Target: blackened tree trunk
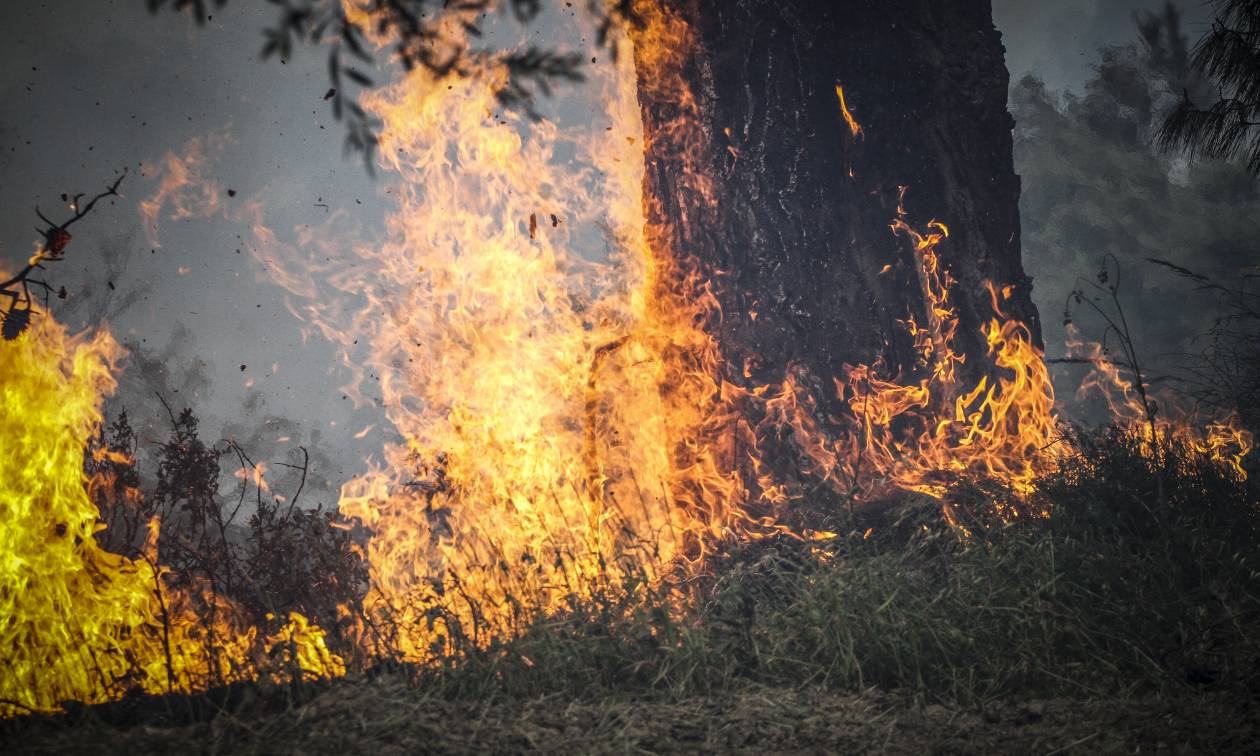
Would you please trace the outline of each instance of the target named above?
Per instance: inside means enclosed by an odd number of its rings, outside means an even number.
[[[1039,326],[1020,258],[1018,202],[1020,187],[1014,169],[1004,50],[987,0],[664,0],[666,6],[689,26],[692,40],[681,75],[695,100],[698,143],[684,146],[663,137],[684,109],[675,91],[641,84],[641,100],[650,141],[647,179],[654,223],[670,226],[668,242],[714,282],[723,315],[714,325],[734,380],[778,381],[790,364],[808,369],[821,407],[836,407],[832,381],[844,363],[868,363],[883,354],[890,372],[914,370],[913,341],[900,321],[912,314],[920,325],[929,322],[911,241],[891,232],[903,186],[908,223],[919,228],[936,218],[952,232],[939,251],[943,265],[958,281],[952,296],[961,316],[956,351],[967,353],[966,371],[982,371],[986,347],[979,327],[994,314],[985,281],[1013,287],[1006,314],[1025,322],[1039,342]],[[838,84],[861,134],[845,119],[836,90]],[[697,170],[709,178],[707,191],[696,191]]]

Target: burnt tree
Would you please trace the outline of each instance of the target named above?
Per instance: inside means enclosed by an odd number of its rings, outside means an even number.
[[[1005,313],[1026,323],[1038,342],[1040,330],[1020,256],[1018,201],[1021,186],[1013,168],[1012,118],[1007,109],[1008,75],[989,0],[854,0],[666,0],[665,5],[689,26],[691,39],[680,74],[692,96],[699,143],[684,148],[664,136],[684,113],[676,93],[641,79],[640,98],[650,143],[646,181],[652,223],[669,225],[668,242],[715,282],[723,314],[715,329],[735,382],[748,364],[752,381],[780,381],[789,365],[807,367],[822,407],[837,406],[832,380],[844,363],[868,363],[882,354],[890,372],[913,373],[912,339],[899,322],[912,313],[920,325],[929,321],[911,242],[891,232],[903,186],[908,224],[921,229],[933,218],[949,225],[950,237],[938,250],[944,267],[957,279],[952,298],[960,313],[956,350],[968,355],[964,373],[976,378],[987,349],[979,327],[994,314],[985,281],[1013,288]],[[709,177],[711,198],[698,191],[691,177],[699,170]],[[841,85],[853,123],[845,118],[836,87]]]

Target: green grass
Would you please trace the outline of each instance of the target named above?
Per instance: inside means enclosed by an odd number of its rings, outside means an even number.
[[[943,522],[937,502],[916,498],[855,515],[847,534],[829,543],[807,544],[788,538],[731,546],[702,577],[680,585],[572,600],[567,610],[534,624],[519,637],[466,653],[437,669],[379,668],[371,676],[281,691],[251,690],[195,711],[123,703],[93,714],[8,723],[0,733],[28,746],[62,744],[78,730],[94,733],[92,741],[136,745],[136,722],[162,725],[142,730],[158,740],[221,728],[227,750],[268,750],[263,733],[289,729],[312,717],[327,717],[388,740],[390,717],[400,717],[396,731],[425,739],[412,726],[435,712],[446,712],[432,724],[501,750],[542,747],[536,740],[565,731],[594,750],[667,749],[670,729],[633,723],[651,711],[652,722],[690,721],[682,712],[695,712],[695,744],[719,747],[731,729],[785,728],[792,739],[807,731],[816,707],[833,707],[837,721],[899,722],[913,730],[936,710],[942,734],[970,715],[998,725],[1023,708],[1061,712],[1062,725],[1028,747],[1093,744],[1089,750],[1130,749],[1148,733],[1180,723],[1190,728],[1170,741],[1226,751],[1239,735],[1233,713],[1206,733],[1171,715],[1130,731],[1129,726],[1162,706],[1197,711],[1206,726],[1223,707],[1255,700],[1260,693],[1260,507],[1256,489],[1184,449],[1168,448],[1153,460],[1130,436],[1114,433],[1078,439],[1082,451],[1041,482],[1039,491],[1053,514],[1004,524],[991,515],[1009,501],[1001,488],[980,481],[959,485],[951,499],[972,537],[963,539]],[[766,701],[760,712],[733,723],[721,712],[754,705]],[[818,731],[818,744],[845,745],[839,733]],[[459,740],[432,740],[435,750],[457,749]],[[468,716],[490,729],[469,731]]]

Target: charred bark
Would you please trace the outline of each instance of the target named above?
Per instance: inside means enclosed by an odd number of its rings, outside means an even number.
[[[952,232],[939,251],[943,266],[958,280],[952,295],[960,320],[955,350],[967,354],[966,373],[982,371],[986,346],[979,327],[994,315],[985,281],[1014,287],[1005,314],[1025,322],[1038,342],[1041,333],[1020,257],[1018,202],[1020,185],[1012,164],[1012,118],[1006,108],[1009,79],[989,0],[853,0],[664,0],[667,7],[688,23],[695,41],[681,73],[694,98],[701,140],[685,149],[665,138],[651,139],[647,160],[651,222],[669,227],[667,242],[715,285],[723,316],[713,323],[734,382],[779,382],[791,365],[807,369],[822,407],[837,410],[834,377],[845,363],[869,363],[882,354],[890,372],[913,373],[915,356],[902,320],[912,314],[920,325],[929,322],[911,242],[891,233],[901,187],[906,187],[907,222],[918,228],[937,218]],[[648,136],[664,134],[681,106],[657,88],[640,86]],[[841,84],[860,135],[844,117],[835,89]],[[709,197],[695,188],[696,169],[709,176]]]

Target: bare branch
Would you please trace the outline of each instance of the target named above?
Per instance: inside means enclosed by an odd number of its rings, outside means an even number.
[[[42,247],[16,275],[0,283],[0,295],[7,296],[10,300],[2,315],[3,323],[3,339],[14,340],[24,332],[29,325],[33,312],[33,303],[28,284],[34,284],[45,289],[45,308],[48,296],[53,290],[52,286],[41,280],[29,279],[34,270],[45,270],[44,262],[57,262],[64,259],[65,251],[72,238],[67,229],[73,224],[90,214],[102,199],[119,196],[119,189],[128,172],[125,167],[115,180],[103,191],[94,196],[85,206],[78,202],[84,194],[75,194],[72,201],[73,216],[59,224],[48,219],[37,206],[35,210],[36,215],[46,226],[38,231],[43,237]]]

